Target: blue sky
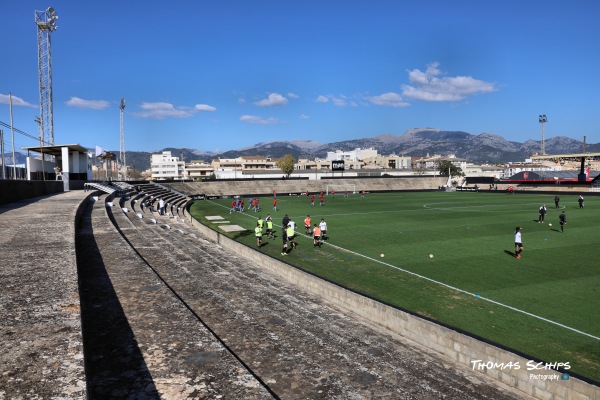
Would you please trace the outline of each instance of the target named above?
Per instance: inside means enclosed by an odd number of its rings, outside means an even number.
[[[401,135],[409,129],[420,127],[497,134],[518,142],[542,138],[538,116],[546,113],[545,137],[566,136],[591,143],[600,142],[600,122],[593,117],[600,111],[600,23],[600,2],[594,0],[552,1],[403,0],[203,1],[64,1],[46,2],[23,0],[0,2],[0,121],[9,123],[8,93],[12,93],[15,127],[37,137],[35,118],[40,113],[37,65],[37,32],[33,11],[54,7],[59,18],[52,39],[53,85],[55,142],[120,150],[120,100],[125,97],[125,148],[134,151],[151,151],[168,147],[183,147],[209,151],[224,151],[276,140],[312,140],[324,143],[386,134]],[[37,145],[34,140],[18,134],[15,139],[18,147]]]

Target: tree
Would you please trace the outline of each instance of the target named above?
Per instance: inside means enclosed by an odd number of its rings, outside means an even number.
[[[293,155],[289,154],[286,154],[276,162],[276,164],[286,176],[287,177],[289,177],[293,171],[295,162]]]
[[[464,176],[462,169],[451,162],[447,160],[439,160],[437,161],[436,162],[436,168],[440,171],[440,175],[443,176],[448,176],[449,172],[451,176]]]

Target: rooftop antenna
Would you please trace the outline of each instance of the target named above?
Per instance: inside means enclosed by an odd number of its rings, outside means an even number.
[[[120,159],[121,167],[123,170],[123,179],[128,181],[127,171],[126,158],[125,154],[124,133],[124,116],[125,102],[125,98],[122,97],[120,107]]]
[[[35,11],[35,20],[37,27],[38,57],[38,68],[40,99],[40,109],[41,131],[44,142],[54,145],[53,109],[52,90],[52,70],[51,47],[51,32],[57,29],[56,22],[58,18],[55,11],[52,7],[48,7],[45,11]]]

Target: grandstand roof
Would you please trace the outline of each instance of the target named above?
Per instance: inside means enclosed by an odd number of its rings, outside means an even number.
[[[72,151],[77,151],[81,153],[86,153],[90,151],[89,149],[78,144],[64,144],[66,145],[61,145],[28,147],[21,148],[21,150],[25,150],[29,152],[41,153],[54,156],[62,156],[62,148],[66,147]]]
[[[580,160],[583,158],[600,158],[600,153],[579,153],[567,154],[539,155],[531,156],[531,160]]]
[[[533,181],[538,180],[554,180],[556,179],[561,180],[570,179],[577,180],[579,172],[578,170],[567,170],[565,171],[523,171],[516,174],[510,177],[509,180],[529,180]],[[589,178],[593,178],[599,175],[600,171],[595,171],[591,170],[590,173]]]

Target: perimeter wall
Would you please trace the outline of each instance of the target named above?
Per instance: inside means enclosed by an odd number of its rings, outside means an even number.
[[[191,196],[201,194],[209,196],[256,195],[266,195],[310,192],[317,193],[326,190],[328,186],[333,186],[336,191],[340,192],[346,188],[353,188],[359,192],[363,190],[367,192],[380,191],[419,190],[434,190],[447,183],[447,177],[412,176],[408,177],[347,178],[326,178],[318,180],[298,179],[275,179],[221,180],[197,182],[175,182],[165,183],[159,182],[160,184]]]
[[[0,205],[6,204],[24,199],[51,194],[59,193],[64,191],[64,185],[62,181],[50,181],[52,180],[42,181],[16,180],[0,180]]]

